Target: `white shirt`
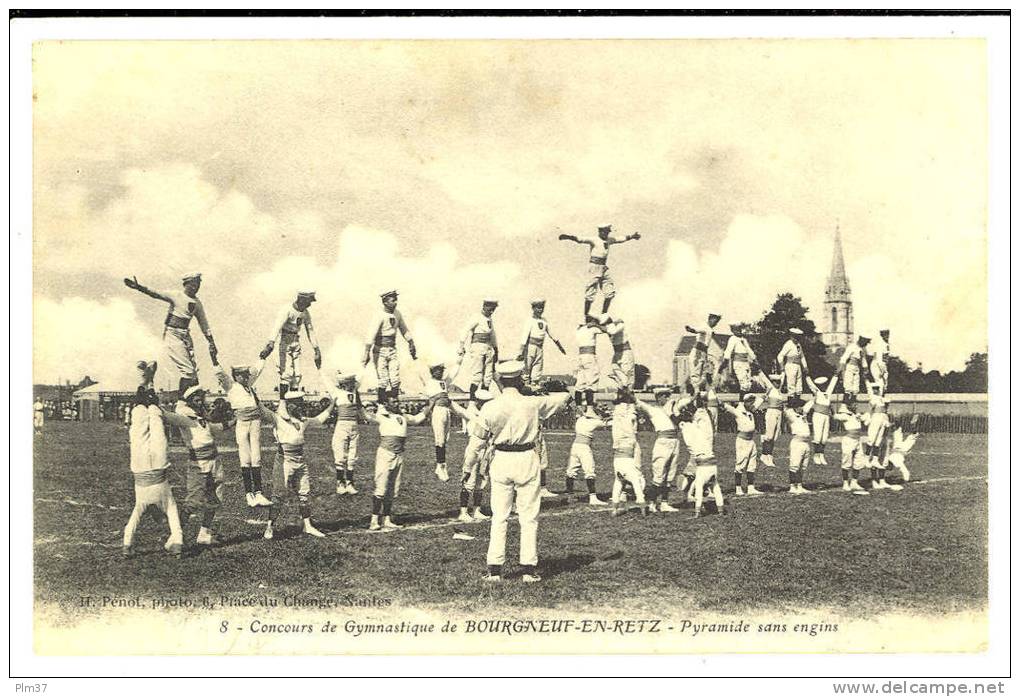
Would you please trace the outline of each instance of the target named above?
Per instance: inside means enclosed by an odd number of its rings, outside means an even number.
[[[797,361],[803,363],[803,355],[800,346],[792,339],[787,339],[777,357],[777,361],[781,367],[785,364],[785,359],[788,357],[797,359]]]
[[[604,330],[609,337],[614,350],[614,354],[619,357],[625,349],[625,344],[628,344],[628,338],[626,334],[624,321],[617,320],[606,325]]]
[[[331,410],[331,405],[315,416],[307,419],[291,417],[286,410],[286,402],[281,399],[275,413],[263,407],[264,413],[272,416],[277,440],[281,445],[303,445],[305,441],[305,431],[309,425],[321,425],[326,421]]]
[[[713,442],[714,430],[711,418],[707,411],[703,409],[698,409],[691,422],[681,422],[680,427],[686,447],[696,460],[705,460],[714,457]]]
[[[555,413],[569,401],[570,397],[569,393],[560,393],[544,396],[525,396],[513,387],[507,387],[497,396],[482,407],[476,420],[479,433],[483,433],[490,437],[494,445],[519,445],[534,444],[539,436],[540,422]]]
[[[648,416],[651,422],[653,429],[658,433],[675,432],[676,428],[668,410],[672,407],[669,401],[664,407],[660,406],[656,403],[650,403],[638,402],[639,408],[643,410]]]
[[[811,434],[811,428],[807,418],[804,414],[799,411],[787,408],[785,412],[790,426],[791,435],[810,438]]]
[[[902,428],[898,428],[894,431],[893,438],[893,452],[897,452],[905,454],[911,450],[918,438],[918,433],[913,433],[905,437],[904,437]]]
[[[714,328],[710,327],[706,325],[696,330],[695,337],[695,344],[689,355],[697,360],[702,356],[707,354],[708,348],[714,336]]]
[[[183,439],[188,448],[193,450],[214,445],[213,424],[197,414],[186,402],[180,400],[176,403],[175,412],[163,412],[165,420],[170,424],[179,428]]]
[[[476,318],[469,323],[462,334],[461,343],[465,348],[472,343],[484,343],[496,348],[497,344],[496,335],[492,318],[479,314]]]
[[[335,404],[337,417],[337,426],[342,421],[356,421],[358,417],[358,413],[360,409],[358,397],[358,391],[359,381],[356,380],[354,389],[350,390],[334,385],[328,389],[328,394]]]
[[[196,318],[203,334],[209,337],[210,331],[203,305],[200,299],[190,297],[182,290],[173,290],[159,293],[169,299],[169,314],[190,321],[192,317]]]
[[[606,426],[605,422],[602,418],[589,416],[581,413],[577,418],[575,422],[575,436],[579,437],[583,440],[585,439],[590,443],[595,431]]]
[[[885,363],[890,352],[889,344],[879,337],[879,338],[872,340],[868,345],[868,356],[874,359],[877,359]]]
[[[594,349],[596,345],[596,339],[598,334],[601,330],[597,327],[585,325],[581,325],[577,330],[575,336],[578,347],[589,347]]]
[[[749,363],[757,359],[746,338],[732,335],[728,339],[723,356],[725,360],[732,361],[734,353],[741,354],[747,354],[746,361]],[[743,361],[745,360],[742,356],[739,360]]]
[[[234,411],[247,410],[256,410],[260,402],[253,387],[247,387],[236,381],[220,366],[214,366],[214,372],[222,388],[226,393],[228,402]],[[249,381],[253,384],[257,379],[264,365],[264,360],[251,371]]]
[[[637,422],[636,405],[631,403],[622,402],[614,405],[612,420],[612,438],[614,448],[630,446],[636,442]]]
[[[864,350],[857,344],[853,344],[846,347],[840,359],[840,367],[843,368],[849,363],[853,363],[859,368],[861,365],[864,358]]]
[[[391,313],[381,310],[376,313],[370,324],[366,337],[366,345],[381,345],[385,343],[391,346],[395,346],[395,338],[398,330],[405,339],[410,341],[409,330],[399,310],[395,310]]]
[[[309,310],[298,311],[291,303],[281,311],[277,318],[272,334],[273,340],[285,333],[297,336],[301,327],[304,326],[309,340],[313,347],[318,347]]]
[[[529,343],[533,342],[540,348],[544,345],[544,341],[549,333],[549,325],[547,320],[543,317],[536,318],[531,316],[525,324],[521,346],[524,351]]]
[[[600,237],[597,236],[593,237],[584,237],[578,238],[579,242],[589,245],[590,249],[590,260],[593,263],[607,263],[609,248],[612,244],[618,243],[618,241],[611,237],[604,240]]]

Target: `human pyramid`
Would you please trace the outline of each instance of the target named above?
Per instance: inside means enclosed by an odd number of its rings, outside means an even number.
[[[354,495],[359,422],[373,422],[379,429],[369,530],[399,530],[391,510],[399,492],[409,425],[432,424],[437,479],[448,482],[446,452],[452,411],[463,420],[468,438],[459,485],[460,522],[490,519],[482,510],[483,492],[491,480],[492,529],[488,558],[490,577],[499,577],[508,516],[515,507],[521,522],[521,560],[527,579],[537,580],[535,539],[539,499],[558,496],[546,488],[548,453],[541,423],[570,402],[570,393],[551,394],[544,378],[544,348],[547,339],[566,355],[544,316],[545,300],[536,298],[512,359],[501,361],[493,317],[499,302],[488,297],[460,335],[456,360],[421,366],[415,343],[399,310],[396,289],[381,294],[381,306],[367,330],[362,366],[322,376],[322,356],[309,311],[316,292],[303,289],[279,315],[256,363],[223,368],[199,294],[201,274],[185,275],[181,291],[154,291],[130,277],[126,286],[168,304],[163,336],[168,359],[179,380],[175,409],[162,408],[153,386],[156,361],[138,362],[139,384],[130,422],[131,468],[135,481],[136,504],[124,533],[123,553],[133,555],[133,537],[143,511],[152,504],[166,513],[171,530],[165,549],[178,556],[185,549],[181,522],[167,476],[169,464],[164,423],[179,428],[189,452],[184,519],[199,517],[196,545],[216,545],[212,525],[224,495],[224,472],[216,451],[213,430],[234,427],[247,506],[269,508],[265,537],[272,540],[286,498],[295,498],[305,534],[323,537],[312,521],[308,469],[304,453],[305,429],[335,420],[332,442],[337,495]],[[695,339],[689,358],[690,374],[683,386],[656,391],[650,404],[634,396],[635,358],[624,320],[608,314],[616,289],[607,264],[610,246],[641,239],[638,232],[618,239],[606,225],[591,237],[562,234],[558,238],[590,247],[583,319],[576,330],[577,368],[574,388],[575,434],[566,469],[566,494],[572,494],[577,479],[584,477],[589,505],[608,506],[595,492],[596,465],[591,443],[597,430],[611,427],[615,478],[610,501],[614,516],[625,512],[632,496],[642,514],[677,512],[669,498],[676,482],[681,496],[694,501],[694,517],[701,517],[706,494],[725,515],[730,506],[720,490],[714,444],[720,408],[735,417],[735,496],[761,495],[754,483],[758,462],[775,467],[775,443],[785,419],[792,437],[789,448],[789,494],[807,494],[802,482],[808,460],[823,466],[831,418],[843,423],[845,432],[841,440],[843,490],[856,495],[903,488],[885,481],[886,468],[895,467],[908,482],[905,457],[917,439],[917,417],[905,428],[891,429],[886,392],[889,331],[883,330],[875,343],[863,336],[845,349],[835,374],[811,379],[801,342],[802,331],[794,327],[776,358],[780,373],[766,375],[748,341],[736,324],[717,367],[708,351],[722,316],[711,312],[703,326],[685,328]],[[401,336],[426,388],[427,403],[418,413],[404,413],[397,336]],[[209,405],[200,383],[189,324],[194,317],[206,339],[215,375],[227,396]],[[302,383],[302,328],[313,353],[313,363],[329,390],[312,417],[307,417]],[[261,424],[271,424],[285,488],[276,502],[261,471]],[[268,409],[253,387],[273,352],[277,353],[279,404]],[[650,480],[644,478],[637,435],[638,413],[645,414],[655,431]],[[371,363],[378,381],[375,404],[361,402],[362,374]],[[608,336],[613,353],[608,373],[603,376],[596,352],[599,334]],[[451,398],[449,386],[466,369],[471,385],[464,405]],[[609,388],[614,394],[611,409],[597,406],[594,393]],[[738,387],[735,399],[720,397],[721,387],[731,381]],[[862,381],[866,387],[868,411],[856,406]],[[758,447],[755,414],[764,410],[764,427]],[[681,441],[690,454],[681,472]],[[591,312],[597,296],[602,295],[601,313]],[[836,409],[835,388],[842,381],[843,391]],[[870,490],[859,480],[868,467]],[[801,398],[805,384],[812,397]]]

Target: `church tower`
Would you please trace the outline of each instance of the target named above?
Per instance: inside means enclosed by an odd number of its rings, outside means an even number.
[[[845,347],[853,338],[853,312],[851,292],[845,269],[840,231],[837,223],[830,274],[826,288],[823,315],[819,327],[824,345],[831,347]]]

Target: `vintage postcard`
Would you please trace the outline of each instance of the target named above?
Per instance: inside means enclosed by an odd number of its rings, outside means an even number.
[[[974,653],[989,651],[989,317],[990,77],[988,41],[959,36],[784,38],[301,38],[38,39],[31,43],[31,366],[33,426],[30,487],[31,525],[32,650],[37,656],[114,655]]]

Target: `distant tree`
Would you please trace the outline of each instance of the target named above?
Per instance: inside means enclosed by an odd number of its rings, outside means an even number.
[[[651,377],[651,371],[644,365],[638,363],[635,367],[635,390],[643,390],[648,383]]]
[[[965,369],[960,375],[960,383],[961,391],[970,392],[987,392],[988,380],[988,358],[987,353],[972,353],[965,365]]]
[[[809,371],[812,376],[830,376],[834,368],[826,361],[826,348],[812,320],[807,317],[809,308],[804,305],[801,299],[790,293],[780,293],[773,304],[756,323],[744,323],[750,344],[757,355],[763,370],[770,371],[777,369],[775,359],[789,335],[789,328],[800,328],[805,333],[800,343],[804,351]]]

